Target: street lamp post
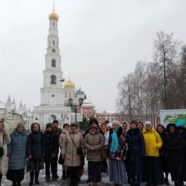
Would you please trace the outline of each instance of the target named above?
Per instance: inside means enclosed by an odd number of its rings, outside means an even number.
[[[74,109],[75,117],[75,123],[77,123],[77,111],[78,107],[81,107],[85,98],[84,96],[84,98],[80,98],[78,99],[78,103],[74,103],[74,100],[71,98],[70,97],[68,101],[71,108]]]

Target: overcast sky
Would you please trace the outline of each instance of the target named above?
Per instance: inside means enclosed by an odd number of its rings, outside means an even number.
[[[40,104],[40,89],[42,86],[42,72],[44,68],[49,23],[48,16],[52,11],[53,3],[55,1],[55,9],[60,18],[59,23],[60,52],[62,57],[62,69],[67,80],[69,76],[75,83],[77,89],[81,86],[98,110],[116,110],[116,100],[118,92],[117,85],[123,76],[133,71],[137,62],[141,60],[148,62],[152,60],[153,42],[156,37],[156,32],[162,30],[167,33],[174,33],[174,37],[186,43],[186,27],[185,23],[186,13],[186,0],[52,0],[0,0],[0,84],[0,100],[6,101],[8,94],[15,98],[18,105],[21,99],[25,103],[30,107],[35,106]]]

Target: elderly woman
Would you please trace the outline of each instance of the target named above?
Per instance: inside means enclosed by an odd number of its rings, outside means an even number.
[[[0,152],[1,150],[0,155],[0,186],[1,184],[2,175],[5,175],[7,171],[8,166],[7,151],[6,145],[10,143],[10,137],[6,130],[5,131],[4,122],[3,120],[0,120]]]
[[[88,163],[89,175],[88,175],[90,183],[89,185],[93,185],[94,182],[97,186],[99,186],[101,181],[101,176],[102,150],[104,146],[104,138],[102,134],[99,131],[97,124],[93,123],[90,125],[89,132],[85,137],[84,140],[84,145],[87,150],[87,157]]]
[[[8,153],[9,161],[8,168],[7,179],[12,181],[13,182],[13,186],[21,186],[21,181],[23,180],[24,176],[24,171],[26,159],[26,152],[27,138],[27,134],[24,129],[24,127],[22,123],[19,123],[16,128],[14,132],[11,135],[11,142],[8,146]]]
[[[114,183],[115,186],[120,186],[118,185],[126,184],[126,171],[125,162],[124,162],[126,159],[127,147],[126,140],[122,132],[122,128],[120,127],[120,123],[116,121],[115,120],[112,124],[112,128],[110,131],[109,142],[110,160],[110,181]]]
[[[63,135],[62,144],[62,158],[64,161],[64,166],[66,166],[68,167],[70,182],[69,186],[78,186],[79,177],[82,164],[81,159],[81,154],[78,149],[82,148],[83,142],[83,137],[81,133],[82,132],[79,132],[78,126],[76,123],[72,123],[70,126],[70,131]]]
[[[145,126],[143,132],[145,143],[145,160],[144,169],[145,179],[147,183],[147,186],[155,186],[160,185],[164,183],[164,179],[159,156],[159,151],[162,146],[162,140],[160,136],[155,130],[152,126],[152,124],[150,121],[146,121],[145,124]]]

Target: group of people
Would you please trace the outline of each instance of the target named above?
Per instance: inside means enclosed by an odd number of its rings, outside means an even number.
[[[106,172],[110,180],[115,186],[119,186],[128,183],[132,186],[140,186],[141,182],[146,182],[146,186],[155,186],[163,184],[169,185],[168,175],[170,174],[175,186],[183,186],[186,178],[186,131],[184,127],[177,127],[173,124],[169,124],[166,128],[159,124],[155,129],[149,120],[144,123],[133,120],[130,123],[124,122],[121,125],[118,121],[108,122],[99,125],[96,118],[90,118],[88,127],[86,131],[81,131],[77,123],[64,124],[62,129],[59,128],[59,124],[57,120],[47,124],[45,131],[41,131],[39,123],[32,123],[30,133],[26,132],[23,124],[19,123],[12,134],[9,135],[5,129],[3,121],[0,120],[0,182],[4,174],[8,180],[12,181],[13,186],[21,186],[21,182],[24,178],[25,166],[30,175],[30,180],[29,185],[39,185],[39,176],[40,170],[45,168],[45,176],[47,182],[58,179],[57,169],[58,163],[62,165],[63,170],[62,175],[63,180],[70,180],[69,186],[77,186],[83,172],[83,167],[85,163],[85,158],[88,162],[88,178],[87,182],[90,186],[94,185],[99,186],[101,185],[102,172]]]
[[[44,169],[44,165],[45,163],[46,179],[50,179],[51,175],[54,181],[59,178],[57,171],[58,162],[59,146],[59,138],[62,130],[58,126],[58,121],[54,120],[52,124],[46,124],[46,131],[41,131],[39,123],[32,123],[30,133],[24,129],[24,123],[19,123],[16,127],[14,131],[9,135],[7,131],[5,130],[4,121],[0,120],[0,184],[1,186],[2,175],[5,175],[8,180],[12,181],[12,186],[21,186],[21,183],[24,178],[25,168],[26,166],[27,172],[30,172],[30,180],[29,185],[39,185],[39,173],[41,169]],[[1,152],[2,148],[2,154]]]

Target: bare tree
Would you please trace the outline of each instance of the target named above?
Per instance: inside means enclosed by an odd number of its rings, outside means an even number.
[[[163,107],[166,109],[170,107],[171,106],[170,101],[172,99],[168,99],[168,83],[170,83],[172,76],[173,73],[174,75],[174,70],[176,65],[178,61],[178,53],[179,55],[178,49],[180,45],[180,43],[179,41],[174,39],[173,36],[173,34],[166,34],[162,31],[157,33],[157,38],[154,42],[154,62],[159,68],[160,73],[159,80],[163,82],[163,86],[161,86],[162,97]]]
[[[117,105],[119,110],[120,111],[129,115],[129,120],[131,120],[132,116],[132,115],[134,112],[133,106],[134,92],[133,90],[134,86],[134,79],[133,74],[128,74],[128,76],[127,77],[123,77],[123,78],[118,84],[119,93],[119,97],[117,101]]]

